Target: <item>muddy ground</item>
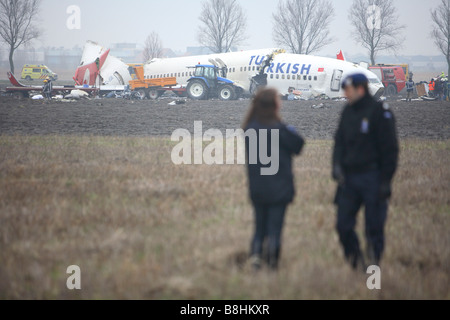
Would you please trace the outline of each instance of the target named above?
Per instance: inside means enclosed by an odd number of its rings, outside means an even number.
[[[7,97],[0,97],[0,135],[37,135],[58,134],[81,135],[122,136],[170,136],[176,128],[185,128],[192,132],[194,121],[203,120],[203,129],[216,128],[222,130],[239,128],[250,104],[250,100],[228,102],[216,101],[187,101],[186,104],[173,106],[167,105],[174,99],[164,99],[157,101],[127,101],[115,99],[96,99],[73,102],[41,101],[34,101],[30,99],[17,100]],[[397,118],[399,136],[403,138],[436,139],[450,139],[450,102],[410,102],[390,101],[390,106]],[[285,121],[295,126],[308,139],[332,139],[344,101],[299,101],[291,102],[285,101],[282,113]],[[323,103],[324,107],[316,108]]]

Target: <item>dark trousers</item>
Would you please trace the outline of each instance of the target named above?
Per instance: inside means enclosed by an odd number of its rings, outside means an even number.
[[[413,91],[407,91],[407,99],[405,100],[410,101],[411,101],[413,95]]]
[[[358,237],[355,231],[356,218],[361,205],[365,205],[365,233],[367,244],[367,253],[371,264],[379,264],[384,248],[384,227],[387,216],[388,205],[387,200],[380,200],[379,196],[380,178],[380,173],[377,171],[360,174],[350,174],[346,176],[346,183],[342,188],[339,196],[337,200],[338,207],[337,222],[337,229],[341,243],[343,247],[346,258],[353,262],[362,256],[361,253]]]
[[[51,96],[52,98],[51,93],[52,92],[44,92],[44,97],[49,100],[51,100]]]
[[[251,255],[254,256],[264,257],[270,268],[275,269],[278,267],[278,262],[281,251],[281,241],[282,231],[287,204],[268,205],[258,204],[254,203],[255,225],[255,231],[251,246]],[[265,251],[263,254],[263,249],[267,249]]]

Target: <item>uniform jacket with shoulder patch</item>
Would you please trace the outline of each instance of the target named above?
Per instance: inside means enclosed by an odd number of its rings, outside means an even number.
[[[379,170],[381,174],[381,182],[390,182],[392,179],[397,167],[399,149],[396,131],[395,118],[392,111],[386,103],[381,103],[376,101],[368,94],[359,101],[351,105],[346,106],[342,114],[338,129],[335,136],[335,143],[333,155],[333,165],[340,165],[346,173],[362,173],[374,170]]]

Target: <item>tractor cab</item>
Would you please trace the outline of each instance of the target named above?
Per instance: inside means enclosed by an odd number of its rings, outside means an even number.
[[[210,89],[215,88],[213,89],[217,88],[220,82],[233,83],[232,81],[225,79],[221,78],[219,73],[219,68],[213,65],[198,65],[194,67],[195,69],[193,76],[190,80],[194,79],[195,78],[203,80]]]
[[[196,67],[195,65],[194,77],[207,78],[205,79],[213,80],[217,79],[218,69],[217,71],[218,68],[212,65],[197,65]]]

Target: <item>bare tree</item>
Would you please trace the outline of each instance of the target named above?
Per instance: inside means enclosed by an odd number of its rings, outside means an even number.
[[[431,16],[434,23],[432,34],[432,36],[436,45],[446,57],[448,65],[448,75],[450,75],[450,0],[441,0],[441,4],[437,8],[431,12]]]
[[[288,47],[292,53],[301,54],[310,54],[321,49],[333,41],[330,36],[329,25],[334,16],[334,9],[330,1],[326,0],[280,0],[277,12],[273,14],[273,37],[275,42],[281,46]]]
[[[156,32],[152,32],[146,39],[145,44],[143,55],[145,61],[149,61],[155,58],[159,58],[162,56],[163,52],[163,47],[162,42],[159,36]]]
[[[9,60],[11,72],[14,73],[14,52],[22,45],[26,44],[35,39],[40,35],[40,33],[36,26],[36,21],[39,11],[41,0],[0,0],[0,38],[6,43],[9,48]]]
[[[203,45],[210,48],[215,53],[229,52],[232,47],[241,44],[246,38],[245,34],[247,23],[247,19],[242,8],[237,2],[236,0],[209,0],[202,3],[202,10],[199,19],[202,23],[198,32],[198,41]]]
[[[354,0],[349,14],[349,18],[354,28],[354,33],[355,41],[360,44],[369,51],[371,64],[375,66],[377,54],[382,51],[386,51],[396,52],[402,46],[404,39],[401,35],[405,26],[398,24],[399,18],[392,0]]]

